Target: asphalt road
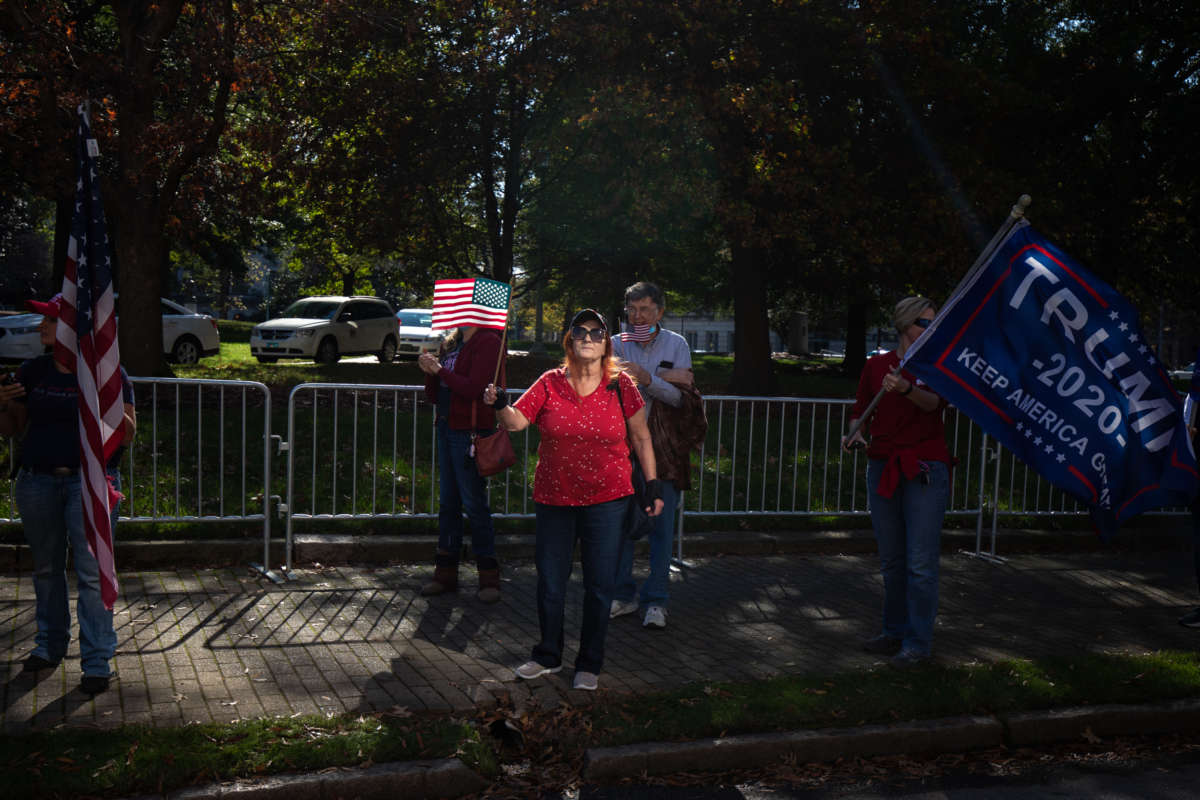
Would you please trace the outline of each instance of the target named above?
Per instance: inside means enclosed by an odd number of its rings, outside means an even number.
[[[1088,798],[1096,800],[1191,800],[1200,794],[1200,761],[1181,764],[1148,763],[1132,771],[1086,771],[1075,768],[1058,768],[1034,780],[1001,778],[948,779],[916,784],[864,788],[790,789],[754,784],[731,786],[694,787],[630,786],[600,789],[586,786],[576,797],[580,800],[835,800],[898,800],[1024,800],[1028,798]]]

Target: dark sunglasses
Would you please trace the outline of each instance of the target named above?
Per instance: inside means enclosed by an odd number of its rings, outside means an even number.
[[[923,329],[925,329],[929,327],[932,321],[932,320],[925,318],[918,318],[912,323]]]
[[[573,326],[570,332],[573,340],[578,341],[583,341],[588,338],[593,342],[599,343],[605,340],[605,331],[601,328],[594,328],[590,329],[582,326]]]

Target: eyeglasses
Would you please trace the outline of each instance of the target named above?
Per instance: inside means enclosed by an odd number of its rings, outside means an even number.
[[[602,328],[588,328],[581,326],[573,326],[570,332],[572,338],[576,341],[583,341],[590,338],[592,342],[598,343],[603,342],[606,334]]]
[[[925,329],[929,327],[932,321],[932,320],[925,318],[917,318],[913,324],[923,329]]]
[[[623,309],[626,319],[641,315],[650,315],[658,312],[658,305],[651,303],[641,307],[628,306]]]

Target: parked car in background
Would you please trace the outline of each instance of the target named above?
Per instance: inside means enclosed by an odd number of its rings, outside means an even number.
[[[438,352],[445,337],[445,332],[441,330],[436,331],[432,330],[432,309],[406,308],[396,312],[399,328],[399,341],[398,354],[417,356],[425,352]]]
[[[163,326],[163,351],[169,360],[182,364],[196,364],[201,357],[214,355],[219,352],[219,335],[216,321],[211,315],[195,313],[180,305],[169,300],[161,299],[161,306]]]
[[[1195,363],[1191,363],[1182,368],[1170,371],[1169,376],[1173,379],[1188,381],[1190,381],[1193,376],[1193,372],[1195,367]]]
[[[343,355],[375,354],[381,363],[388,363],[395,359],[399,333],[398,322],[390,305],[380,298],[365,296],[318,296],[300,299],[283,311],[281,316],[255,326],[250,337],[251,353],[262,363],[272,363],[281,358],[312,359],[320,363],[333,364]]]
[[[219,350],[219,336],[215,319],[208,315],[195,313],[178,304],[166,299],[160,299],[162,318],[162,345],[164,356],[169,360],[183,364],[194,364],[202,357],[216,354]],[[0,317],[0,361],[22,361],[42,354],[43,350],[38,333],[41,316],[34,313]]]
[[[19,362],[40,355],[44,350],[37,330],[42,318],[39,314],[26,313],[0,317],[0,361],[11,362]]]

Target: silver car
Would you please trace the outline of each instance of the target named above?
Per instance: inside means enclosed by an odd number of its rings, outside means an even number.
[[[381,363],[391,363],[397,351],[398,325],[390,305],[380,298],[364,296],[317,296],[298,300],[286,309],[280,317],[255,326],[250,337],[251,353],[262,363],[271,363],[283,358],[311,359],[324,364],[336,363],[342,355],[375,354]]]

